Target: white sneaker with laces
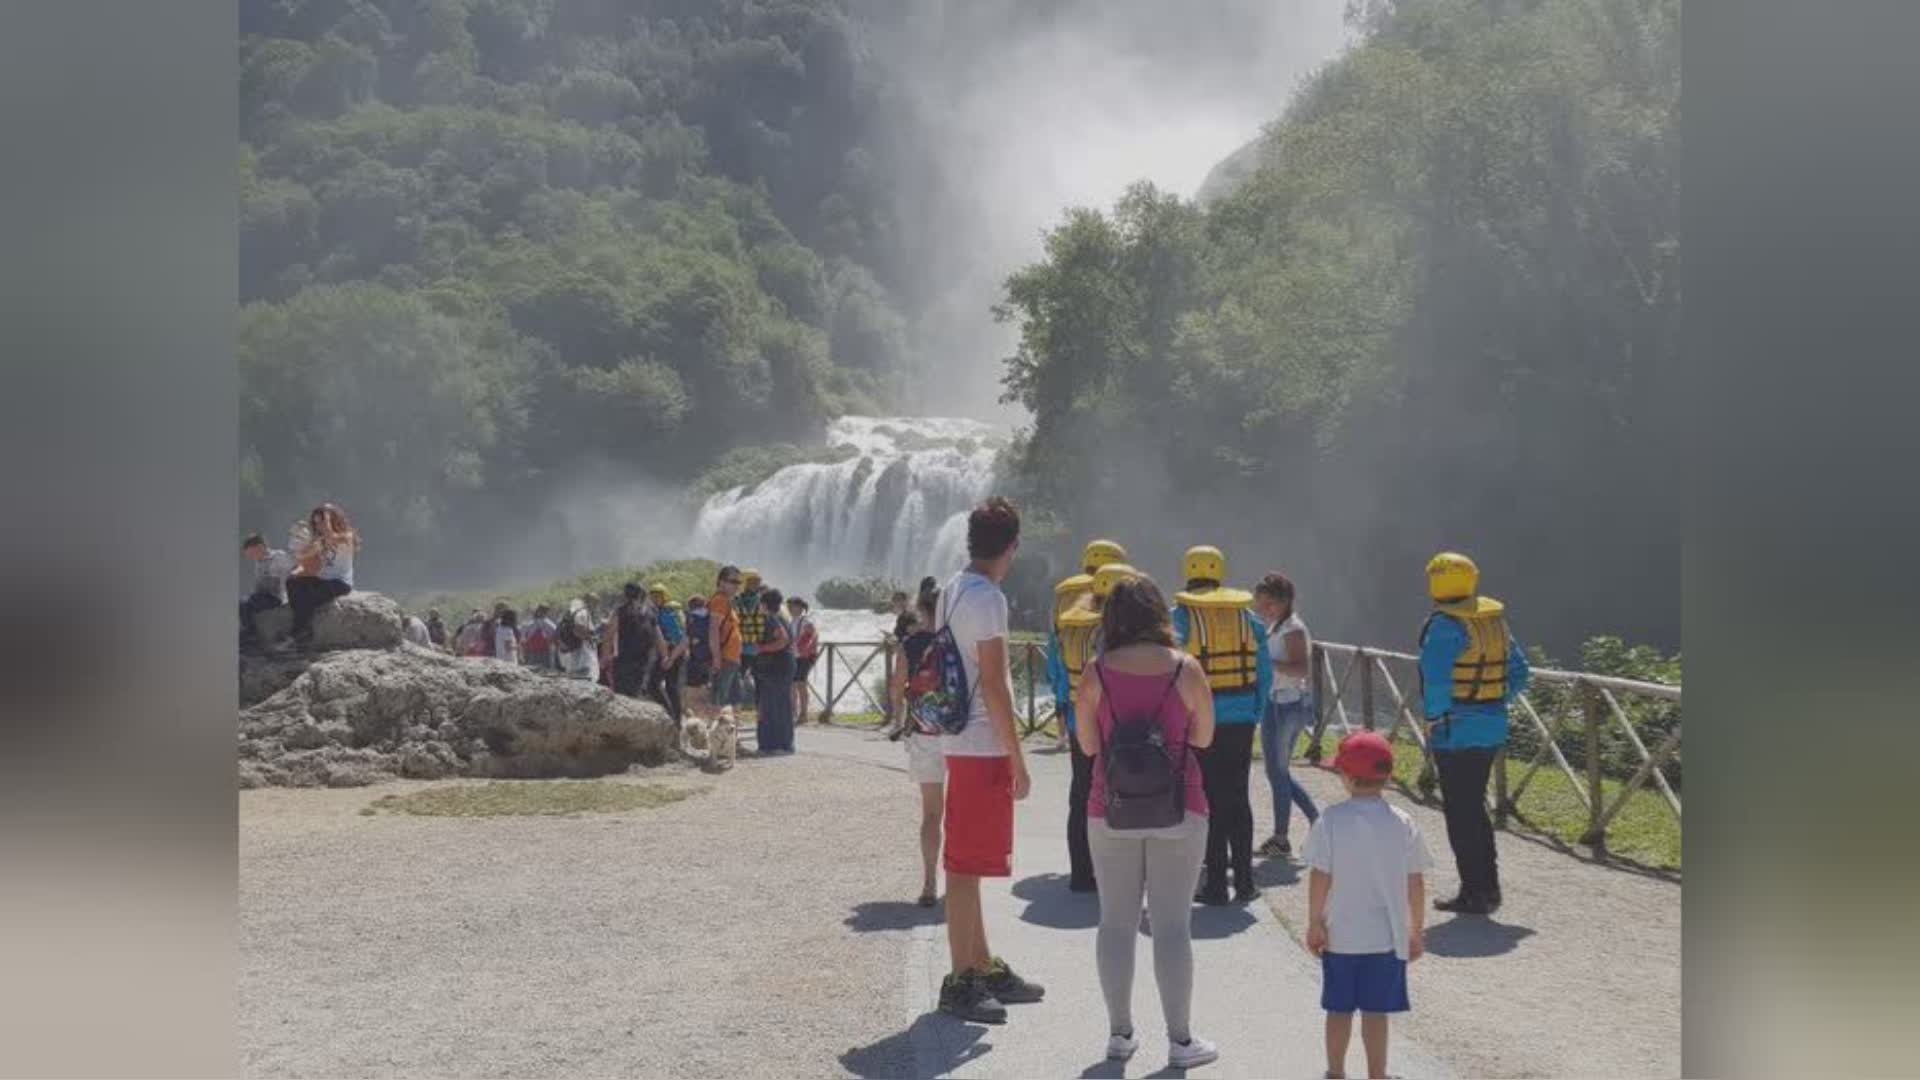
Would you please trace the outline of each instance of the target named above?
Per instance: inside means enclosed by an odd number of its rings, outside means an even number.
[[[1130,1059],[1138,1048],[1138,1040],[1136,1035],[1129,1035],[1111,1034],[1107,1044],[1106,1059],[1112,1061],[1125,1061]]]
[[[1170,1041],[1169,1066],[1175,1068],[1190,1068],[1214,1062],[1219,1056],[1218,1047],[1210,1041],[1194,1034],[1186,1045]]]

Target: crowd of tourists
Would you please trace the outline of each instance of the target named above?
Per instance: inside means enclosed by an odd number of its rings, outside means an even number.
[[[1173,1068],[1211,1063],[1220,1049],[1192,1029],[1191,905],[1246,904],[1259,896],[1254,858],[1292,859],[1291,816],[1296,807],[1308,823],[1302,858],[1310,869],[1307,944],[1322,966],[1329,1076],[1342,1076],[1356,1012],[1370,1075],[1385,1076],[1389,1016],[1410,1009],[1406,967],[1423,953],[1427,846],[1413,818],[1380,797],[1396,768],[1393,745],[1370,730],[1347,735],[1333,761],[1349,798],[1322,810],[1291,775],[1290,761],[1312,718],[1311,639],[1292,579],[1269,571],[1249,591],[1230,586],[1226,554],[1206,544],[1185,552],[1182,588],[1170,600],[1113,540],[1086,544],[1080,571],[1056,585],[1047,667],[1072,764],[1066,832],[1072,891],[1098,893],[1095,969],[1108,1005],[1108,1058],[1127,1060],[1138,1050],[1130,1008],[1134,952],[1144,906]],[[940,1009],[972,1022],[1005,1023],[1008,1005],[1041,1000],[1045,991],[990,951],[981,898],[982,879],[1011,876],[1015,807],[1032,786],[1014,712],[1006,580],[1020,544],[1020,514],[1008,500],[994,496],[967,519],[968,565],[943,583],[929,576],[912,596],[896,593],[894,639],[904,662],[894,665],[888,704],[922,800],[918,834],[923,872],[918,904],[934,907],[943,868],[951,969],[940,990]],[[404,635],[421,647],[515,663],[655,700],[681,723],[691,687],[714,712],[754,705],[760,756],[793,754],[795,726],[807,717],[807,677],[822,645],[804,597],[786,596],[752,569],[722,566],[712,593],[675,601],[665,585],[629,583],[603,615],[596,596],[573,597],[561,613],[541,603],[525,618],[504,600],[451,626],[437,609],[405,616]],[[1433,610],[1420,632],[1421,703],[1461,889],[1433,907],[1464,915],[1488,915],[1503,903],[1485,788],[1508,729],[1508,703],[1528,685],[1529,669],[1498,601],[1480,594],[1474,561],[1448,551],[1426,566]],[[253,592],[239,607],[243,648],[280,651],[310,647],[315,611],[351,590],[360,537],[338,505],[316,506],[284,550],[253,533],[242,544],[256,568]],[[1275,811],[1272,833],[1256,847],[1249,786],[1256,742]],[[293,610],[287,639],[265,641],[257,616],[285,604]]]
[[[1220,1049],[1192,1029],[1192,904],[1246,903],[1259,896],[1253,860],[1293,858],[1290,825],[1296,807],[1309,825],[1301,855],[1310,869],[1307,946],[1321,961],[1329,1077],[1343,1076],[1356,1013],[1370,1076],[1387,1076],[1388,1017],[1410,1009],[1406,967],[1424,952],[1426,844],[1413,817],[1381,798],[1396,769],[1394,747],[1378,733],[1358,731],[1341,740],[1333,764],[1349,797],[1323,810],[1291,776],[1290,761],[1312,718],[1311,638],[1289,577],[1270,571],[1249,591],[1229,586],[1227,558],[1216,546],[1193,546],[1183,558],[1183,587],[1169,599],[1115,541],[1088,543],[1080,572],[1058,583],[1048,646],[1049,673],[1073,764],[1067,820],[1071,891],[1097,893],[1100,910],[1094,960],[1108,1010],[1107,1058],[1126,1061],[1139,1048],[1130,1008],[1134,952],[1145,907],[1173,1069],[1215,1061]],[[968,520],[969,566],[943,584],[928,578],[896,631],[905,657],[890,686],[890,702],[921,799],[922,906],[937,904],[936,863],[944,869],[951,969],[939,992],[941,1010],[974,1022],[1005,1023],[1008,1005],[1039,1001],[1045,988],[1021,976],[989,947],[980,894],[982,879],[1011,876],[1014,804],[1028,795],[1030,778],[1014,715],[1005,581],[1019,545],[1020,518],[1009,501],[995,497],[974,510]],[[1460,892],[1433,905],[1463,915],[1489,914],[1502,903],[1485,790],[1494,758],[1507,736],[1507,704],[1528,685],[1528,667],[1498,601],[1478,594],[1478,568],[1464,555],[1442,552],[1426,566],[1433,611],[1420,634],[1425,734],[1440,773],[1448,835],[1459,868]],[[1256,741],[1273,798],[1273,832],[1257,847],[1249,788]]]

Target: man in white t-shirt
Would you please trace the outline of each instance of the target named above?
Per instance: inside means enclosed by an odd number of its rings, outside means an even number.
[[[1385,802],[1381,795],[1395,765],[1391,745],[1377,733],[1362,730],[1344,738],[1334,761],[1351,798],[1327,808],[1310,829],[1304,855],[1310,867],[1308,949],[1322,961],[1328,1076],[1343,1076],[1354,1012],[1362,1013],[1362,1037],[1370,1076],[1387,1076],[1388,1015],[1409,1010],[1406,967],[1424,953],[1425,873],[1432,859],[1416,823],[1406,812]]]
[[[940,991],[940,1009],[970,1022],[1000,1023],[1006,1020],[1005,1004],[1039,1001],[1045,989],[1018,976],[988,948],[981,903],[981,878],[1011,876],[1014,802],[1027,796],[1030,779],[1015,725],[1009,660],[1009,611],[1000,583],[1006,578],[1019,545],[1019,511],[1004,497],[994,496],[972,510],[968,520],[969,565],[942,588],[933,627],[949,629],[959,652],[969,692],[969,722],[959,731],[940,737],[947,772],[943,861],[947,876],[947,917],[952,967]]]

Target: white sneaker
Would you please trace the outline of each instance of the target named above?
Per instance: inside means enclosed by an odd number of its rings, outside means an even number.
[[[1138,1042],[1137,1035],[1128,1035],[1112,1034],[1107,1044],[1106,1059],[1112,1061],[1125,1061],[1130,1059],[1138,1048]]]
[[[1211,1041],[1193,1034],[1186,1045],[1170,1041],[1169,1058],[1168,1065],[1173,1068],[1190,1068],[1214,1062],[1219,1056],[1218,1047]]]

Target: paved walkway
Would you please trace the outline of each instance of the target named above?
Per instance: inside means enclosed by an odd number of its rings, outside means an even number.
[[[1010,1021],[998,1027],[963,1023],[934,1011],[940,981],[950,967],[944,929],[931,923],[915,927],[903,966],[899,1007],[909,1038],[888,1043],[889,1053],[855,1059],[861,1075],[915,1077],[1141,1076],[1306,1077],[1322,1075],[1324,1057],[1317,963],[1292,939],[1266,905],[1194,909],[1195,962],[1194,1029],[1221,1045],[1220,1061],[1185,1073],[1166,1071],[1166,1040],[1146,933],[1138,939],[1133,1012],[1142,1049],[1124,1069],[1102,1060],[1108,1027],[1093,954],[1098,897],[1066,890],[1065,811],[1071,769],[1066,754],[1029,751],[1033,790],[1016,814],[1015,874],[1011,882],[987,883],[982,893],[991,945],[1024,975],[1047,986],[1044,1002],[1010,1008]],[[886,767],[902,767],[900,747],[869,735],[808,731],[810,750]],[[1451,1071],[1398,1031],[1389,1056],[1396,1075],[1447,1076]],[[1364,1058],[1356,1039],[1349,1066],[1364,1074]]]
[[[963,1025],[933,1011],[948,949],[938,915],[911,904],[918,884],[917,797],[905,774],[903,749],[870,732],[802,727],[796,757],[753,760],[718,778],[673,765],[626,778],[700,790],[698,797],[654,809],[574,818],[436,819],[362,814],[380,794],[432,786],[408,781],[366,790],[256,790],[240,793],[240,1041],[248,1075],[518,1076],[1123,1076],[1101,1059],[1106,1027],[1093,956],[1098,900],[1065,891],[1064,821],[1069,759],[1052,751],[1031,752],[1035,792],[1017,811],[1016,878],[984,889],[992,947],[1050,989],[1044,1003],[1016,1007],[1006,1026]],[[1499,836],[1507,904],[1496,920],[1434,918],[1427,957],[1412,969],[1413,1013],[1395,1025],[1394,1072],[1402,1076],[1675,1076],[1679,1069],[1679,884],[1589,862],[1515,834]],[[1322,1068],[1317,970],[1290,930],[1304,923],[1305,890],[1296,865],[1269,861],[1258,868],[1267,901],[1249,908],[1196,908],[1196,1029],[1221,1044],[1222,1059],[1195,1076],[1319,1076]],[[1166,1062],[1148,938],[1140,938],[1134,1004],[1143,1049],[1123,1075],[1154,1075]],[[1455,885],[1438,813],[1413,807],[1440,864],[1429,887],[1438,896]],[[1256,777],[1253,798],[1261,832],[1271,819],[1265,784]],[[1305,781],[1318,798],[1335,794],[1334,777],[1310,770]]]

